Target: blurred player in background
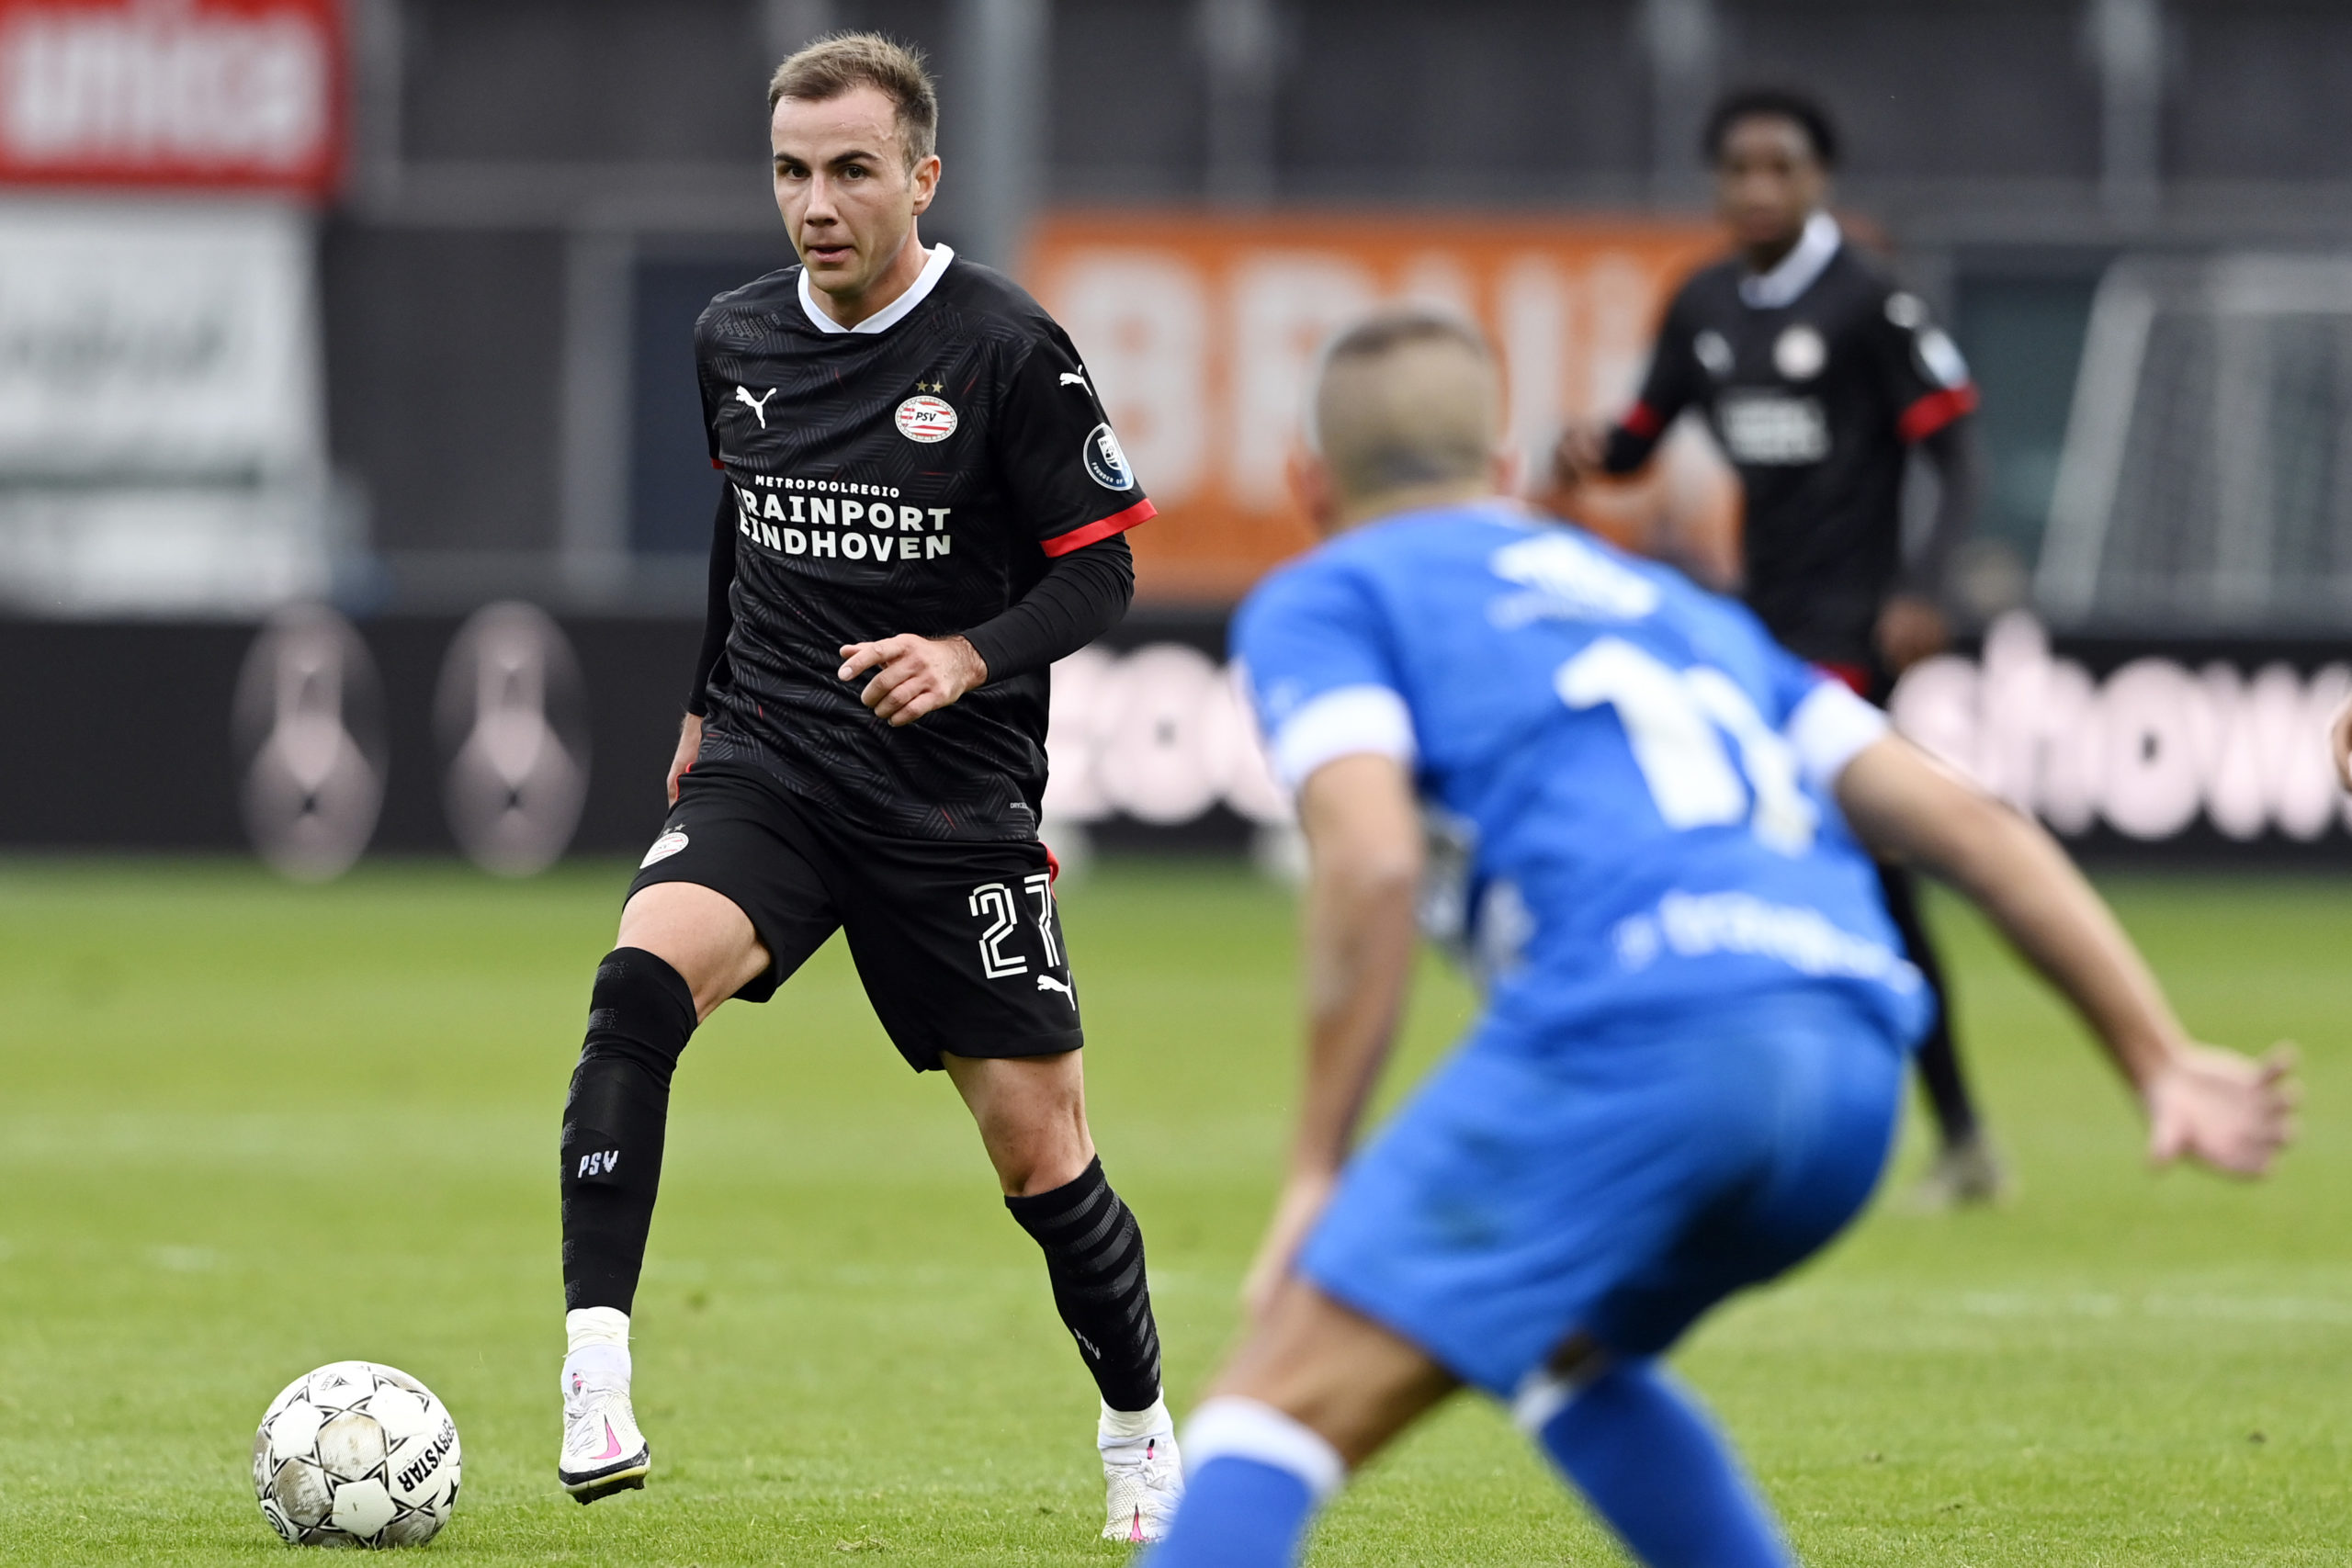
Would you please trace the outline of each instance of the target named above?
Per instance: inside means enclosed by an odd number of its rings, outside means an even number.
[[[1770,1514],[1710,1424],[1657,1360],[1717,1301],[1804,1260],[1844,1226],[1872,1190],[1897,1122],[1905,1055],[1932,1003],[1884,911],[1871,853],[1923,863],[1971,896],[2082,1012],[2148,1113],[2151,1154],[2256,1175],[2290,1135],[2289,1068],[2192,1043],[2128,939],[2048,835],[1891,733],[1881,711],[1775,644],[1740,606],[1508,501],[1496,363],[1472,328],[1424,312],[1371,320],[1336,343],[1317,391],[1300,487],[1327,543],[1264,581],[1239,613],[1234,637],[1279,775],[1295,789],[1312,864],[1306,899],[1307,1077],[1287,1182],[1247,1287],[1256,1326],[1185,1429],[1191,1486],[1150,1568],[1277,1568],[1295,1560],[1315,1506],[1403,1428],[1464,1382],[1503,1400],[1639,1560],[1673,1568],[1764,1568],[1792,1561]],[[1360,1155],[1349,1150],[1406,1002],[1422,863],[1421,799],[1476,828],[1470,902],[1491,988],[1469,1036]]]
[[[726,473],[714,525],[707,626],[668,784],[673,809],[629,888],[616,950],[603,960],[561,1131],[562,1258],[568,1307],[560,1482],[581,1502],[642,1483],[651,1460],[631,1406],[628,1322],[657,1194],[672,1073],[695,1027],[730,997],[762,1002],[837,930],[843,931],[876,1012],[911,1068],[944,1071],[970,1109],[1012,1215],[1043,1248],[1055,1301],[1102,1394],[1097,1427],[1113,1540],[1155,1540],[1181,1486],[1137,1222],[1105,1179],[1085,1119],[1080,1012],[1038,826],[1050,665],[1117,623],[1133,592],[1132,558],[1122,531],[1153,516],[1070,342],[1035,301],[1001,276],[921,243],[916,226],[938,183],[936,94],[918,56],[877,36],[845,34],[814,43],[778,68],[769,92],[775,197],[801,263],[718,298],[697,321],[695,348],[713,462]]]
[[[1639,399],[1614,424],[1572,426],[1557,447],[1557,481],[1568,496],[1586,479],[1638,470],[1685,408],[1702,409],[1744,491],[1743,596],[1778,641],[1881,705],[1905,667],[1946,646],[1948,626],[1938,598],[1951,554],[1966,533],[1979,480],[1970,415],[1978,399],[1961,355],[1916,296],[1897,290],[1842,235],[1826,203],[1838,142],[1826,110],[1802,95],[1759,88],[1728,95],[1712,114],[1704,143],[1716,175],[1719,209],[1739,254],[1693,276],[1670,302]],[[1950,1026],[1948,995],[1909,871],[1884,867],[1885,900],[1935,998],[1935,1018],[1917,1060],[1941,1136],[1941,1152],[1922,1192],[1932,1202],[1975,1202],[1997,1197],[2003,1179],[1961,1069]],[[1939,475],[1939,502],[1924,541],[1905,557],[1901,507],[1906,460],[1916,449]]]

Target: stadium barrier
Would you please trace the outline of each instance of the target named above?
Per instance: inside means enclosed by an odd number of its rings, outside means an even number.
[[[385,617],[353,625],[324,610],[294,611],[266,625],[0,621],[0,722],[16,743],[0,780],[0,845],[22,849],[257,851],[290,875],[329,877],[363,852],[467,854],[501,874],[527,874],[565,853],[631,854],[659,831],[663,776],[700,628],[690,620],[551,616],[512,604],[469,617]],[[2050,637],[2028,617],[1996,624],[1979,649],[1923,663],[1896,692],[1896,719],[1923,743],[2051,826],[2087,858],[2352,866],[2352,804],[2335,788],[2324,747],[2324,719],[2352,686],[2352,665],[2338,644]],[[1094,846],[1239,852],[1286,816],[1222,656],[1222,615],[1141,608],[1112,637],[1057,669],[1048,832],[1081,825]]]

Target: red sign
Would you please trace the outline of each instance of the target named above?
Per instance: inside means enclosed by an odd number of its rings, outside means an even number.
[[[343,38],[338,0],[0,0],[0,184],[166,186],[331,193],[340,173],[343,135]]]
[[[1510,440],[1532,489],[1548,479],[1549,454],[1566,418],[1617,413],[1634,398],[1658,314],[1679,281],[1723,244],[1713,225],[1644,218],[1377,212],[1244,215],[1193,211],[1054,213],[1035,232],[1023,276],[1077,343],[1138,477],[1161,515],[1132,535],[1141,593],[1165,600],[1232,600],[1269,567],[1312,542],[1284,479],[1316,356],[1327,338],[1385,300],[1425,300],[1484,324],[1504,357]],[[1680,431],[1641,480],[1577,495],[1577,519],[1634,547],[1711,562],[1730,558],[1738,505],[1736,481],[1701,436]]]

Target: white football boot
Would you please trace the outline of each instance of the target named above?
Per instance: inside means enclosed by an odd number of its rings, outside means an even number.
[[[641,1489],[650,1467],[650,1447],[636,1425],[628,1388],[598,1385],[574,1371],[564,1379],[564,1430],[558,1472],[561,1486],[582,1506],[621,1490]]]
[[[1171,1417],[1160,1401],[1149,1412],[1120,1413],[1104,1408],[1097,1437],[1106,1482],[1106,1522],[1102,1534],[1105,1540],[1132,1543],[1155,1543],[1165,1537],[1183,1492],[1183,1475]]]

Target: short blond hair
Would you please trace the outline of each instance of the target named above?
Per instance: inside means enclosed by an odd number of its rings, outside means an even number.
[[[1345,498],[1358,500],[1405,488],[1480,479],[1487,475],[1500,436],[1501,389],[1495,355],[1479,328],[1458,316],[1419,306],[1382,310],[1348,329],[1326,348],[1311,407],[1310,439]]]
[[[910,170],[935,152],[939,105],[935,86],[922,51],[875,32],[849,32],[825,36],[797,51],[780,64],[771,77],[767,96],[770,112],[786,97],[812,102],[827,101],[862,86],[875,88],[893,102],[906,166]]]

